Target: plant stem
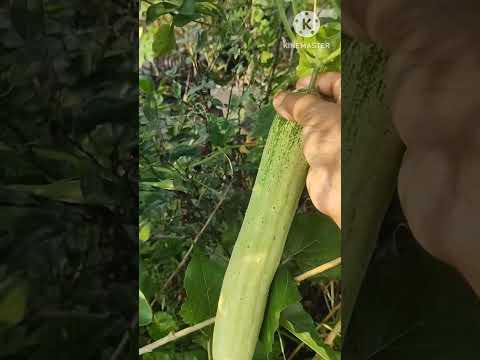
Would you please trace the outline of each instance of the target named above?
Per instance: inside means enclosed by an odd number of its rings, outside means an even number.
[[[139,349],[139,355],[151,352],[156,349],[168,343],[176,340],[180,338],[193,333],[213,324],[215,322],[215,318],[211,318],[200,323],[190,327],[186,328],[175,333],[171,333],[165,337],[154,342]]]
[[[333,268],[341,264],[341,259],[340,257],[321,265],[315,268],[295,277],[296,282],[301,282],[309,278],[317,275]]]

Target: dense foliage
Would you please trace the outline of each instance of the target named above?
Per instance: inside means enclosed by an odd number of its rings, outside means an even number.
[[[327,19],[316,40],[331,43],[331,48],[299,51],[284,45],[292,41],[283,24],[283,14],[290,21],[299,9],[314,7],[312,2],[282,3],[284,14],[273,1],[228,1],[219,2],[211,1],[146,1],[141,3],[140,54],[141,75],[140,142],[140,245],[141,267],[140,347],[185,327],[195,325],[214,316],[224,272],[248,202],[266,137],[275,113],[270,103],[273,93],[288,86],[295,80],[295,72],[306,75],[316,67],[339,69],[340,28],[338,18]],[[312,358],[315,352],[328,359],[328,346],[323,343],[339,319],[339,268],[334,269],[298,287],[292,277],[338,257],[340,237],[337,227],[315,211],[306,193],[302,199],[284,254],[282,266],[275,279],[256,359],[282,359],[282,349],[293,358]],[[142,356],[146,359],[208,359],[212,328],[208,327],[161,347],[151,353]],[[332,2],[317,1],[319,7],[329,8]],[[340,336],[334,339],[334,349],[340,349]],[[331,55],[332,60],[326,64],[319,61]],[[187,254],[187,264],[177,269]],[[194,241],[192,255],[187,252]]]
[[[16,1],[3,1],[0,13],[0,86],[1,119],[0,144],[0,258],[0,358],[17,359],[104,359],[118,359],[136,355],[136,334],[137,289],[137,208],[138,204],[137,115],[138,97],[136,56],[137,50],[137,7],[134,1]]]

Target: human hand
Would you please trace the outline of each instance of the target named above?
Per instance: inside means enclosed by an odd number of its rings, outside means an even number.
[[[330,72],[319,75],[316,81],[316,89],[324,96],[302,93],[281,92],[275,98],[273,103],[276,110],[285,119],[296,122],[303,127],[304,152],[306,160],[310,166],[306,182],[307,188],[313,203],[319,211],[331,217],[341,227],[341,96],[341,77],[339,73]],[[297,82],[297,89],[308,88],[311,78],[304,78]]]
[[[424,1],[413,5],[405,0],[376,0],[366,1],[350,0],[343,3],[348,14],[346,28],[352,35],[370,39],[387,50],[391,56],[387,65],[386,82],[392,110],[392,119],[407,149],[400,170],[398,188],[402,207],[414,236],[424,248],[436,257],[454,266],[468,281],[480,297],[480,229],[478,225],[480,206],[480,126],[478,118],[480,111],[480,94],[477,87],[480,82],[480,48],[473,46],[479,34],[477,14],[480,10],[480,3],[476,1],[466,1],[459,3],[444,1]]]

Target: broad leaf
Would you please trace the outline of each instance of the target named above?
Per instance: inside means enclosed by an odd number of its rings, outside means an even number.
[[[340,231],[336,225],[327,217],[319,213],[296,215],[290,230],[284,252],[283,259],[283,264],[292,261],[298,266],[300,272],[305,272],[337,258],[341,256],[341,240]],[[320,274],[320,278],[340,279],[340,266],[339,266],[324,273]]]
[[[296,337],[318,354],[322,360],[335,360],[340,359],[339,354],[332,350],[329,346],[325,345],[319,336],[316,329],[315,324],[311,317],[298,302],[297,304],[291,305],[282,312],[281,321],[281,325]]]
[[[189,264],[185,274],[184,285],[187,295],[187,300],[182,306],[180,313],[186,323],[193,325],[215,316],[222,283],[226,269],[225,264],[216,261],[209,258],[198,251],[193,257]]]
[[[277,272],[272,283],[270,290],[269,297],[261,330],[259,339],[264,349],[267,354],[271,352],[275,334],[279,326],[281,312],[289,306],[298,302],[302,298],[297,288],[297,284],[286,268],[280,268]]]

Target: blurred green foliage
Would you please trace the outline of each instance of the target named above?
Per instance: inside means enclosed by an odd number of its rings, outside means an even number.
[[[137,110],[138,98],[136,54],[137,50],[137,8],[132,1],[21,0],[3,2],[0,11],[0,160],[0,359],[95,359],[126,358],[137,352],[136,331],[138,268],[137,252],[138,186]],[[124,335],[131,340],[119,346]]]

